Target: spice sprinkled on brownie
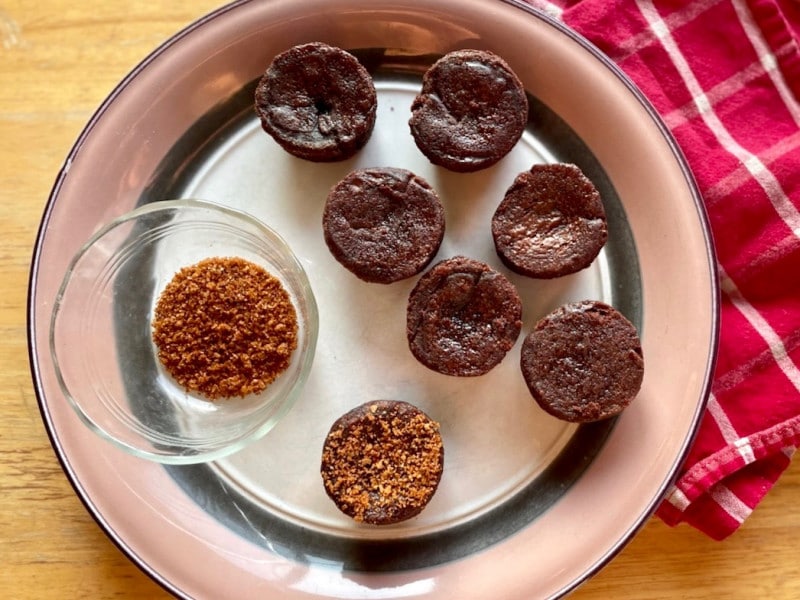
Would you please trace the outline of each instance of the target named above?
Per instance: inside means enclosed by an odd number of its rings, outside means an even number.
[[[444,451],[438,424],[413,405],[400,401],[380,400],[363,404],[346,413],[333,424],[324,443],[321,465],[321,474],[326,492],[341,511],[359,522],[377,525],[385,525],[400,522],[419,514],[428,503],[437,489],[443,470]]]
[[[154,341],[162,364],[181,386],[212,399],[236,397],[261,392],[288,368],[292,354],[297,346],[298,321],[295,309],[287,292],[279,280],[260,266],[240,258],[209,258],[180,270],[167,285],[158,299],[152,324]]]

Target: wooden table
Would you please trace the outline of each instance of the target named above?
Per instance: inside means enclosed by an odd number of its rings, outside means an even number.
[[[102,533],[71,489],[50,446],[31,386],[26,346],[25,309],[29,261],[38,223],[56,173],[80,130],[110,89],[141,59],[168,36],[218,5],[217,0],[124,0],[40,0],[6,0],[0,4],[0,196],[3,288],[0,304],[0,385],[3,413],[0,423],[0,596],[10,599],[81,598],[166,598],[167,594],[134,566]],[[800,570],[797,547],[800,536],[800,464],[795,463],[739,532],[723,543],[714,542],[688,527],[670,529],[654,518],[608,567],[574,594],[577,599],[637,598],[800,598]]]

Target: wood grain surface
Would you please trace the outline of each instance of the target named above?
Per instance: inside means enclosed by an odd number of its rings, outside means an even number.
[[[131,563],[105,536],[74,493],[51,448],[32,389],[27,353],[25,313],[30,256],[39,221],[53,181],[73,142],[97,106],[127,72],[167,37],[220,4],[212,0],[75,0],[1,0],[0,7],[0,227],[2,232],[0,314],[0,386],[3,412],[0,421],[0,597],[7,599],[154,599],[170,597]],[[723,543],[714,542],[688,527],[668,528],[656,519],[649,522],[622,553],[606,568],[573,595],[577,599],[744,598],[800,599],[800,569],[796,544],[800,536],[800,464],[795,463],[739,532]]]

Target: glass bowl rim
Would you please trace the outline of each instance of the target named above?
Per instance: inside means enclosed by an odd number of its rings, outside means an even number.
[[[53,361],[55,375],[59,386],[67,401],[82,422],[96,434],[131,455],[166,465],[187,465],[205,463],[229,456],[261,438],[285,416],[295,402],[309,375],[315,354],[319,327],[319,315],[315,295],[309,281],[307,273],[295,253],[283,237],[268,225],[246,211],[229,207],[209,200],[190,198],[179,198],[148,202],[112,219],[94,232],[79,248],[71,258],[65,270],[53,303],[49,323],[48,337],[49,351]],[[194,447],[192,454],[162,453],[146,450],[119,439],[93,420],[71,391],[64,377],[55,338],[58,318],[64,297],[74,272],[80,261],[94,246],[96,242],[117,228],[145,216],[155,213],[185,209],[199,209],[222,214],[229,218],[244,222],[266,236],[280,250],[281,258],[289,261],[292,272],[298,279],[299,300],[305,303],[308,317],[304,319],[296,352],[301,352],[297,378],[286,391],[278,410],[244,435],[205,451],[199,451]],[[302,312],[299,306],[295,306],[299,319]],[[282,277],[283,286],[289,287]]]

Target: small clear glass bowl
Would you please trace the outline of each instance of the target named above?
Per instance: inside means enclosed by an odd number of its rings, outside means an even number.
[[[82,420],[95,432],[134,455],[166,464],[191,464],[223,458],[265,435],[290,409],[302,389],[312,365],[318,332],[318,310],[305,270],[284,240],[275,232],[248,214],[200,200],[169,200],[144,205],[106,225],[83,246],[70,263],[54,305],[50,329],[50,347],[61,389]],[[178,270],[210,257],[238,257],[260,265],[282,282],[296,309],[298,321],[298,343],[287,369],[260,394],[212,400],[185,390],[162,368],[152,338],[152,314],[160,293]]]

